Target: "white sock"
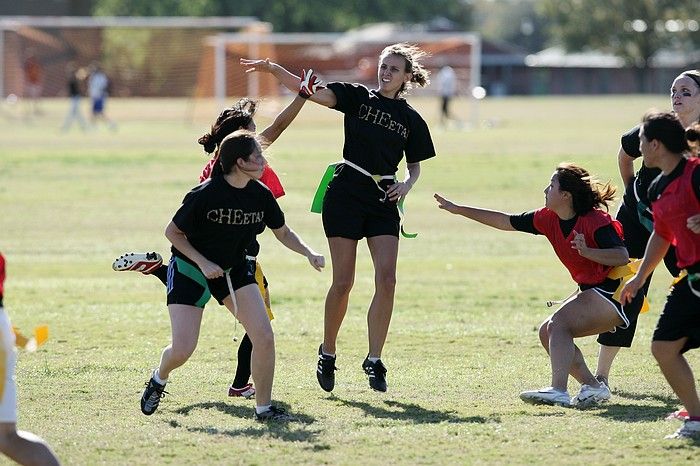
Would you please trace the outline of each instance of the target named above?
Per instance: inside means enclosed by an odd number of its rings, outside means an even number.
[[[336,356],[336,354],[334,353],[330,353],[326,352],[322,345],[322,347],[321,352],[323,356],[326,356],[331,358],[335,358]]]
[[[152,379],[153,377],[154,381],[161,385],[165,385],[167,383],[167,379],[161,379],[160,376],[158,368],[153,371]]]
[[[271,404],[267,404],[269,405],[256,406],[255,411],[256,409],[256,414],[260,414],[270,409],[271,408]]]
[[[378,357],[369,357],[368,355],[367,360],[373,363],[375,363],[381,359]]]

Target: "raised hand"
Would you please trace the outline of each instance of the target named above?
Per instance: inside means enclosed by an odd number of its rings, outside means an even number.
[[[302,75],[300,79],[299,91],[299,95],[303,98],[308,99],[312,95],[320,88],[322,88],[322,81],[314,74],[312,69],[307,70],[303,70]]]
[[[257,59],[249,59],[241,58],[239,62],[242,66],[246,67],[245,71],[246,73],[257,72],[262,72],[271,73],[272,71],[273,63],[270,62],[269,57],[263,60]]]

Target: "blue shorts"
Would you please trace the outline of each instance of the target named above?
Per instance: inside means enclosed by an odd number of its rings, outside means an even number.
[[[100,114],[102,113],[104,109],[105,100],[104,96],[99,98],[94,98],[92,104],[92,113],[95,114]]]

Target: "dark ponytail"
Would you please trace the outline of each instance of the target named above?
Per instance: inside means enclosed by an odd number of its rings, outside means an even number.
[[[556,175],[561,191],[569,192],[572,196],[572,202],[574,211],[579,215],[585,214],[596,208],[603,207],[608,210],[610,202],[614,200],[616,191],[615,187],[610,184],[610,182],[604,183],[597,180],[593,177],[583,168],[571,163],[560,163],[556,169]]]
[[[220,114],[209,132],[203,135],[198,139],[198,143],[203,146],[204,150],[207,154],[213,153],[226,136],[240,129],[244,129],[250,125],[256,112],[257,101],[247,98],[242,98],[231,107],[224,109]]]

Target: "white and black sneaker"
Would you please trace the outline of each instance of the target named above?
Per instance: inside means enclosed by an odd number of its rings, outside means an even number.
[[[148,382],[145,383],[146,387],[141,398],[141,410],[144,415],[152,415],[157,409],[161,400],[167,393],[165,390],[165,384],[159,384],[151,377]]]
[[[337,369],[335,365],[336,357],[324,354],[322,350],[323,346],[321,343],[318,350],[318,356],[317,371],[316,373],[318,382],[322,389],[327,392],[331,392],[334,388],[335,380],[335,372]]]
[[[595,406],[607,401],[611,398],[611,393],[607,385],[599,382],[599,387],[593,387],[587,384],[583,384],[578,394],[570,400],[571,405],[579,408],[583,408]]]
[[[362,367],[364,371],[368,376],[370,387],[376,391],[385,392],[387,391],[387,387],[386,376],[387,370],[380,359],[375,362],[369,361],[369,354],[362,364]]]
[[[296,418],[287,413],[284,409],[272,405],[266,410],[260,413],[255,412],[256,420],[260,422],[285,422],[296,421]]]

